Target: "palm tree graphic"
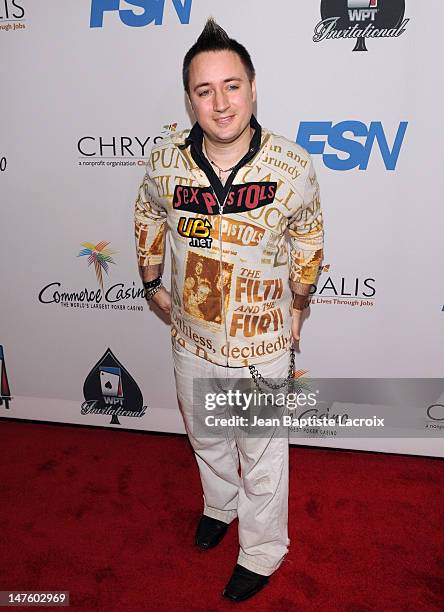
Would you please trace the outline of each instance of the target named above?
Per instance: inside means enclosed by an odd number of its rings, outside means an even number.
[[[104,288],[103,281],[103,276],[102,271],[104,270],[108,275],[109,268],[109,264],[115,264],[115,262],[111,256],[117,252],[106,248],[111,243],[108,241],[101,241],[95,245],[89,242],[80,243],[84,248],[79,252],[78,256],[88,256],[88,266],[94,264],[97,279],[99,286],[103,289]]]
[[[299,393],[308,392],[312,390],[310,385],[304,375],[308,373],[308,370],[299,369],[294,372],[292,376],[292,386],[293,392]]]

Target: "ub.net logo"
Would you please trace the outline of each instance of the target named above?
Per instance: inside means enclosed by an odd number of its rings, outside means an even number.
[[[143,27],[152,23],[156,25],[162,25],[165,11],[165,0],[91,0],[90,28],[99,28],[103,27],[103,18],[105,12],[118,12],[121,22],[130,27]],[[181,24],[189,24],[192,2],[192,0],[172,0],[172,3]],[[121,8],[121,4],[135,6],[135,10],[125,8]]]
[[[348,6],[348,12],[350,21],[364,21],[370,19],[371,21],[375,21],[375,17],[378,10],[377,8],[378,0],[348,0],[347,4]]]
[[[178,224],[178,233],[182,236],[190,239],[189,246],[196,247],[204,247],[211,248],[212,240],[210,234],[212,227],[208,219],[192,218],[180,217]]]
[[[353,120],[336,123],[323,121],[306,121],[300,123],[296,141],[301,146],[313,155],[322,155],[324,165],[330,169],[341,171],[350,170],[357,167],[361,170],[367,170],[370,157],[377,144],[386,170],[395,170],[408,123],[406,120],[400,122],[395,136],[390,146],[381,121],[372,121],[368,126],[362,122]],[[324,152],[326,143],[334,150],[342,154]]]

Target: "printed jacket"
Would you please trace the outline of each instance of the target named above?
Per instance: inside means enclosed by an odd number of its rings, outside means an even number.
[[[245,366],[272,359],[289,349],[291,342],[291,294],[289,279],[303,283],[315,283],[322,256],[323,242],[323,225],[318,183],[312,161],[307,151],[296,144],[261,127],[253,115],[250,124],[255,130],[248,154],[237,164],[224,187],[202,152],[203,132],[197,122],[192,129],[173,134],[152,148],[135,206],[135,228],[138,263],[142,266],[163,263],[166,233],[169,229],[171,249],[171,335],[186,349],[214,363],[231,366]]]

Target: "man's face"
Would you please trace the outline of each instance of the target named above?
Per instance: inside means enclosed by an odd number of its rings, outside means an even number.
[[[203,52],[194,57],[190,65],[189,76],[190,102],[199,124],[209,139],[219,143],[233,143],[249,124],[256,98],[256,90],[255,81],[250,82],[249,78],[240,58],[236,52],[225,51]]]

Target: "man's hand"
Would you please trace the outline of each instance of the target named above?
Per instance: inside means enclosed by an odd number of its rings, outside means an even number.
[[[150,301],[155,303],[162,311],[168,315],[170,315],[171,307],[171,297],[169,292],[162,286],[155,294]]]
[[[303,315],[304,311],[302,310],[292,309],[292,336],[295,341],[299,341],[300,339],[301,323],[302,325]]]

